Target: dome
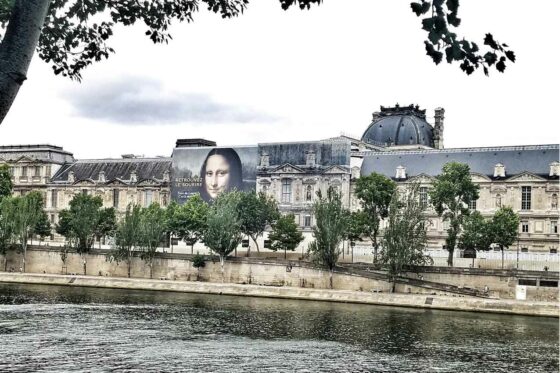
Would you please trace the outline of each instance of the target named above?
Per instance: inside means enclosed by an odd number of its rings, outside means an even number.
[[[411,105],[406,107],[401,107],[397,106],[389,108],[381,107],[381,111],[374,113],[372,122],[362,136],[362,141],[375,145],[387,146],[396,145],[422,145],[432,147],[434,146],[433,137],[433,129],[431,125],[426,122],[425,110],[421,110],[416,106]]]

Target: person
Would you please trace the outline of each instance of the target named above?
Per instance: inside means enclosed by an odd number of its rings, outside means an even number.
[[[203,181],[202,186],[201,197],[206,201],[210,201],[215,199],[222,192],[235,189],[242,190],[242,171],[240,158],[236,152],[230,148],[214,148],[208,154],[202,166],[200,176]]]

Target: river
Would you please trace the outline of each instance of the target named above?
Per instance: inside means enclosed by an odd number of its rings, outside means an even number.
[[[558,319],[320,302],[194,294],[32,285],[0,284],[0,372],[332,372],[558,372],[559,332]]]

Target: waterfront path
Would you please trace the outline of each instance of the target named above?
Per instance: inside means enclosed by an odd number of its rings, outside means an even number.
[[[69,275],[61,275],[0,272],[0,282],[89,287],[197,293],[292,299],[380,305],[464,311],[497,313],[521,315],[559,317],[559,302],[520,301],[505,299],[486,299],[464,296],[447,296],[389,293],[377,293],[341,290],[336,290],[273,286],[247,285],[239,284],[178,281],[159,279],[148,279]]]

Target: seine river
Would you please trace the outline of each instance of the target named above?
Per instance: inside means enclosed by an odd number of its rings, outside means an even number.
[[[179,372],[470,372],[558,372],[559,332],[558,319],[440,311],[303,301],[293,301],[240,297],[26,285],[0,284],[0,372]]]

